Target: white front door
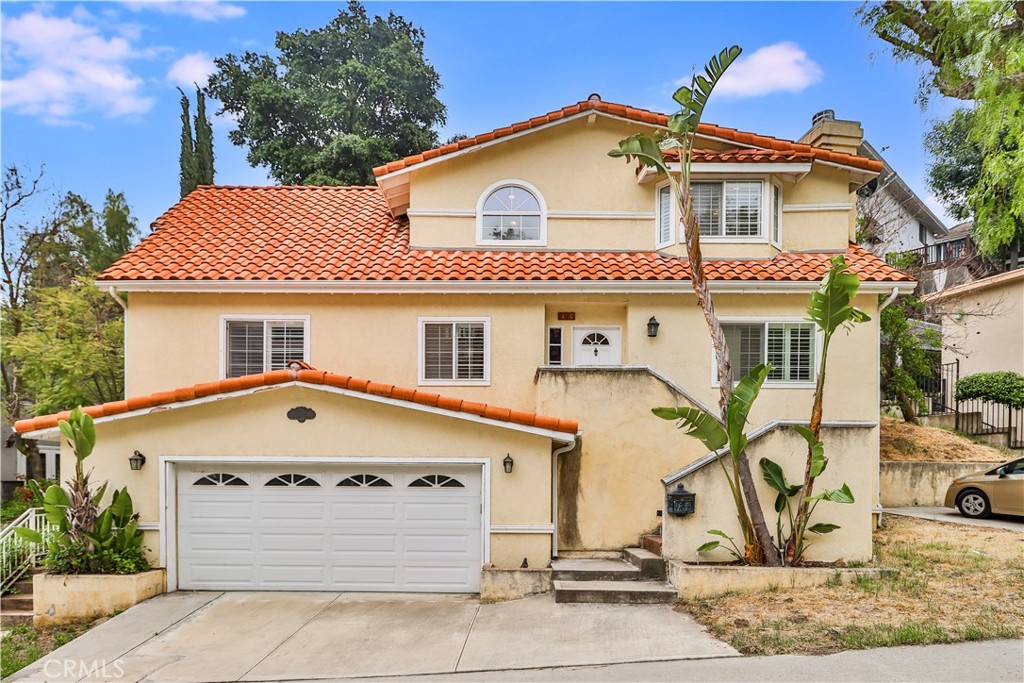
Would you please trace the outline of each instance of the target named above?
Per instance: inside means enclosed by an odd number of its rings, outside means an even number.
[[[612,366],[621,364],[621,328],[615,327],[573,327],[573,334],[574,343],[573,352],[573,364],[577,366]]]
[[[183,590],[305,590],[433,592],[478,592],[482,562],[482,471],[480,466],[436,465],[257,465],[237,464],[181,465],[177,477],[177,543],[178,587]]]

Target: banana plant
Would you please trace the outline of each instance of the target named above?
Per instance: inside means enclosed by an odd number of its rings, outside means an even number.
[[[716,458],[723,470],[737,509],[737,518],[744,537],[744,550],[741,555],[733,545],[732,553],[747,564],[756,564],[760,559],[753,553],[758,545],[751,522],[747,516],[740,484],[740,458],[744,454],[748,441],[745,431],[748,415],[771,368],[769,364],[760,364],[743,377],[732,392],[727,406],[724,424],[713,415],[697,408],[687,407],[659,407],[652,410],[655,415],[663,419],[677,421],[677,428],[684,430],[685,435],[698,439],[712,452],[728,447],[732,468],[727,468],[723,458]],[[720,541],[711,541],[699,547],[698,552],[706,552],[719,546]],[[731,542],[731,538],[719,530],[710,530],[710,534],[724,537]]]
[[[790,525],[791,532],[785,546],[784,559],[787,564],[800,563],[807,546],[805,538],[807,532],[820,533],[830,525],[807,526],[814,509],[821,500],[843,503],[853,503],[853,496],[846,484],[840,489],[826,491],[818,495],[813,494],[815,480],[824,470],[828,462],[824,455],[824,447],[820,440],[824,390],[829,350],[833,335],[842,328],[848,332],[856,325],[871,320],[866,313],[853,305],[860,283],[858,275],[851,273],[843,255],[831,258],[831,267],[816,292],[812,294],[807,310],[807,320],[814,323],[822,336],[821,364],[816,383],[809,427],[797,426],[793,428],[807,441],[807,453],[803,483],[801,487],[802,496]]]
[[[735,45],[724,49],[710,59],[702,74],[693,74],[690,85],[678,88],[672,97],[681,109],[667,118],[667,130],[656,137],[643,133],[635,134],[620,141],[617,147],[609,152],[609,156],[642,163],[667,177],[681,217],[691,272],[691,285],[704,315],[717,360],[717,375],[720,388],[719,405],[722,424],[726,422],[733,389],[732,373],[727,342],[720,322],[716,314],[703,264],[698,220],[694,212],[690,186],[691,164],[695,138],[704,112],[712,92],[724,73],[743,51]],[[736,477],[733,483],[743,492],[736,500],[738,517],[744,530],[746,561],[755,564],[779,564],[762,510],[748,460],[744,452],[734,450]],[[665,159],[666,154],[678,156],[680,169],[677,175]]]

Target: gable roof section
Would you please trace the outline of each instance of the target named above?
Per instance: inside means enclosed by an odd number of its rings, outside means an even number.
[[[266,387],[293,385],[332,389],[356,398],[377,399],[411,408],[446,413],[456,417],[494,423],[498,426],[523,427],[544,432],[574,435],[578,432],[578,422],[489,405],[398,386],[317,370],[304,363],[293,363],[291,368],[196,385],[82,408],[97,421],[119,416],[126,417],[191,405],[204,399],[224,398],[252,393]],[[20,434],[54,429],[59,421],[68,419],[70,411],[17,421],[13,428]],[[569,438],[555,437],[568,442]]]
[[[131,289],[154,283],[173,288],[178,283],[223,283],[296,286],[313,283],[333,283],[338,286],[372,285],[381,289],[402,283],[425,284],[482,283],[518,285],[528,283],[655,283],[678,285],[691,278],[688,259],[656,251],[583,251],[423,250],[410,248],[408,219],[392,217],[380,191],[374,187],[228,187],[200,186],[155,221],[153,233],[101,274],[97,283]],[[710,279],[721,282],[811,282],[822,279],[834,253],[781,253],[770,259],[705,260]],[[914,282],[911,278],[863,249],[851,245],[845,254],[852,270],[866,282]]]
[[[1024,267],[1013,270],[935,292],[927,295],[922,298],[924,302],[934,302],[961,297],[986,289],[1008,285],[1013,286],[1019,282],[1024,284]]]
[[[373,172],[379,178],[392,174],[441,157],[590,112],[596,112],[640,123],[661,127],[668,126],[668,117],[664,114],[592,98],[536,117],[397,160],[375,168]],[[814,160],[828,162],[872,172],[882,171],[882,162],[855,155],[838,152],[791,141],[709,124],[699,124],[698,135],[713,138],[748,147],[785,152],[789,151],[810,154]]]

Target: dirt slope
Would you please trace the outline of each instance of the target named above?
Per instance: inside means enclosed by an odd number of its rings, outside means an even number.
[[[892,418],[882,418],[880,433],[880,457],[882,461],[934,461],[957,462],[1001,462],[1011,459],[1012,455],[998,449],[977,443],[944,429],[914,425]]]

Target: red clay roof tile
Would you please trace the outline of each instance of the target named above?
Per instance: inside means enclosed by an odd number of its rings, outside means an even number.
[[[595,99],[591,99],[520,122],[460,141],[458,149],[464,149],[529,129],[564,119],[584,111],[594,111],[606,113],[636,121],[662,127],[667,126],[668,116],[659,113]],[[731,142],[783,151],[798,151],[812,154],[815,159],[830,161],[865,170],[876,172],[883,170],[883,163],[862,156],[841,153],[800,143],[709,124],[701,124],[697,133]],[[410,167],[422,162],[427,158],[427,151],[390,162],[373,170],[376,177]],[[450,153],[444,146],[428,152],[436,152],[430,159]]]
[[[461,412],[500,421],[515,423],[547,430],[574,434],[579,431],[577,422],[478,403],[466,402],[460,399],[372,381],[316,370],[305,364],[299,364],[304,369],[296,370],[286,369],[196,385],[83,408],[85,412],[96,418],[107,417],[136,410],[171,405],[187,401],[194,397],[209,396],[234,392],[247,388],[285,384],[293,381],[345,388],[349,390],[385,397],[404,402],[413,402],[456,412]],[[56,427],[59,421],[68,419],[70,411],[17,421],[14,426],[15,432],[22,433]]]

